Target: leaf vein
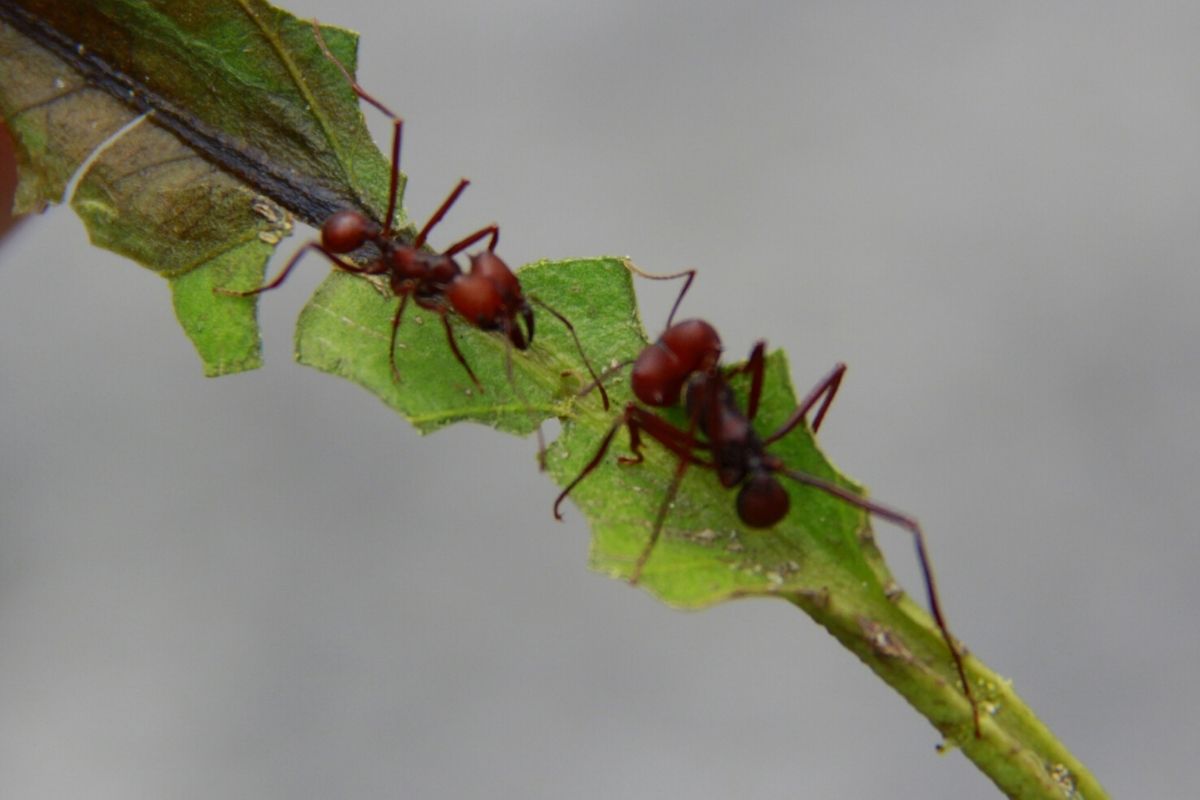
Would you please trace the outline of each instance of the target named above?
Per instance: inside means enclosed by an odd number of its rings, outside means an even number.
[[[335,130],[317,97],[312,91],[303,73],[287,48],[274,30],[269,29],[258,13],[250,7],[248,0],[235,0],[274,49],[297,90],[304,99],[310,111],[335,155],[337,161],[348,183],[354,184],[352,172],[349,168],[350,160],[339,139],[335,134]]]

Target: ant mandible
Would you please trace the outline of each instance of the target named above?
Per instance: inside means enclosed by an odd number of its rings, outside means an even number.
[[[636,585],[663,529],[667,514],[690,465],[714,470],[722,487],[737,488],[736,509],[740,520],[751,528],[769,528],[785,518],[791,499],[777,477],[782,475],[898,525],[912,535],[932,615],[949,650],[972,712],[976,738],[981,737],[979,711],[970,687],[962,657],[944,617],[921,527],[913,517],[861,496],[826,479],[792,469],[765,448],[801,425],[815,407],[811,430],[817,433],[847,369],[841,362],[809,392],[777,430],[762,438],[751,425],[757,414],[765,375],[765,340],[756,342],[745,365],[734,369],[721,367],[722,343],[713,325],[695,318],[673,324],[674,316],[695,275],[695,269],[668,275],[653,275],[625,262],[633,273],[655,280],[686,279],[669,314],[664,332],[656,342],[645,347],[632,363],[631,388],[642,405],[631,401],[610,427],[591,459],[554,501],[554,517],[562,519],[560,506],[573,489],[600,465],[620,427],[627,428],[632,455],[617,459],[624,466],[643,462],[643,433],[677,456],[677,465],[648,539],[634,565],[629,582]],[[740,408],[727,378],[735,373],[749,373],[750,385],[745,412]],[[666,408],[677,407],[682,399],[688,422],[685,431],[644,406]]]
[[[470,183],[462,178],[410,243],[401,240],[392,227],[397,200],[403,119],[363,89],[325,43],[318,21],[313,19],[314,37],[324,56],[339,69],[357,96],[392,120],[391,170],[387,210],[382,225],[357,210],[341,210],[328,217],[320,227],[320,240],[308,242],[295,252],[275,278],[249,291],[216,290],[223,294],[246,297],[279,287],[306,253],[318,251],[339,270],[356,275],[385,277],[393,294],[401,299],[390,324],[389,362],[395,382],[402,380],[396,365],[397,334],[410,296],[421,307],[439,315],[451,350],[479,391],[484,389],[459,347],[447,315],[452,311],[480,330],[501,332],[510,346],[522,351],[528,349],[534,339],[534,319],[531,301],[558,319],[568,330],[592,379],[599,381],[570,320],[540,299],[525,296],[517,276],[495,252],[499,237],[499,225],[491,224],[469,235],[439,253],[424,249],[429,236]],[[464,274],[454,257],[483,239],[488,239],[486,251],[469,254],[470,270]],[[343,257],[371,244],[379,254],[361,265]],[[516,391],[509,354],[507,365],[510,382]],[[601,386],[604,409],[610,404]]]

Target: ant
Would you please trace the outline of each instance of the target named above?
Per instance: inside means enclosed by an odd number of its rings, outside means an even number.
[[[393,123],[390,181],[387,210],[382,225],[357,210],[341,210],[328,217],[320,227],[320,241],[309,241],[296,252],[274,278],[253,290],[237,291],[221,288],[215,290],[226,295],[249,297],[279,287],[306,253],[318,251],[338,269],[354,275],[386,277],[391,293],[401,299],[392,319],[388,359],[394,381],[402,380],[396,364],[397,335],[410,296],[422,308],[439,314],[450,348],[476,387],[482,392],[484,388],[460,350],[448,317],[452,311],[481,331],[500,331],[506,338],[508,378],[516,391],[512,373],[511,349],[528,350],[534,338],[534,319],[531,301],[558,319],[568,329],[587,369],[595,381],[599,381],[571,322],[562,314],[537,298],[525,296],[517,276],[495,252],[499,237],[499,226],[493,223],[469,235],[439,253],[424,248],[430,235],[470,183],[462,178],[411,241],[402,241],[392,226],[397,203],[403,119],[365,91],[325,43],[318,21],[312,20],[316,41],[325,57],[339,69],[356,95],[386,115]],[[465,274],[454,257],[483,239],[488,239],[486,250],[468,255],[471,267]],[[370,244],[379,254],[360,264],[344,257]],[[604,409],[609,407],[608,397],[601,386]],[[539,428],[539,452],[544,451]]]
[[[631,387],[640,404],[630,401],[610,427],[591,459],[555,500],[553,513],[561,521],[561,505],[572,490],[599,466],[621,426],[628,430],[632,455],[617,458],[622,466],[643,463],[643,433],[678,457],[674,474],[659,509],[649,538],[635,562],[629,582],[637,585],[662,531],[667,514],[688,468],[693,465],[714,470],[723,488],[737,488],[736,509],[740,520],[750,528],[769,528],[784,519],[791,501],[778,476],[809,486],[906,529],[913,537],[932,615],[949,650],[972,711],[976,738],[981,737],[979,712],[968,681],[962,656],[945,622],[921,528],[913,517],[857,494],[826,479],[792,469],[766,449],[804,422],[815,407],[810,431],[817,433],[847,369],[841,362],[812,389],[778,428],[763,438],[751,426],[757,414],[764,379],[766,342],[759,339],[743,367],[721,367],[722,343],[713,325],[695,318],[673,324],[674,316],[695,275],[695,269],[668,275],[647,274],[628,261],[625,265],[637,275],[656,280],[686,278],[660,337],[633,359],[606,371],[606,376],[632,362]],[[739,406],[728,379],[732,374],[749,373],[750,385],[745,412]],[[675,408],[682,401],[688,428],[682,429],[648,408]]]

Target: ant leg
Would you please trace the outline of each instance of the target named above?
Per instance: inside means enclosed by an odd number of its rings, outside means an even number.
[[[413,243],[413,247],[418,248],[422,247],[431,231],[444,217],[470,183],[470,181],[464,178],[457,185],[428,220],[418,234]]]
[[[745,373],[751,373],[751,389],[748,397],[747,412],[747,418],[751,420],[756,419],[764,379],[765,353],[766,342],[760,339],[755,345],[747,362],[739,371]]]
[[[913,536],[918,560],[924,581],[931,612],[953,659],[966,698],[972,709],[975,737],[981,738],[979,709],[972,693],[961,654],[950,632],[941,608],[931,565],[928,556],[922,530],[915,519],[887,506],[865,498],[831,482],[805,473],[784,469],[778,469],[784,474],[799,483],[815,488],[904,528]]]
[[[696,269],[690,269],[671,274],[655,274],[646,272],[637,267],[631,260],[625,259],[623,263],[628,270],[641,277],[653,280],[669,280],[684,277],[685,279],[683,286],[672,307],[667,319],[664,329],[670,328],[676,312],[684,296],[690,287],[696,274]]]
[[[783,437],[798,425],[817,402],[822,402],[812,424],[812,432],[817,432],[831,403],[837,392],[846,370],[845,363],[838,363],[830,373],[810,391],[789,418],[773,433],[764,439],[764,444],[769,444]]]
[[[448,317],[449,311],[443,308],[438,311],[446,334],[448,343],[455,357],[463,367],[472,381],[482,394],[484,389],[459,348],[450,323]]]
[[[621,466],[630,466],[644,463],[644,455],[642,451],[642,442],[640,432],[642,426],[635,421],[634,417],[640,410],[631,404],[626,409],[625,418],[630,441],[629,443],[631,456],[621,455],[617,460]]]
[[[316,241],[310,241],[297,250],[274,279],[254,289],[243,291],[237,291],[221,287],[214,288],[215,292],[223,295],[241,297],[253,296],[276,288],[281,285],[304,255],[313,250],[320,252],[338,268],[346,272],[357,274],[371,274],[369,269],[343,260]]]
[[[622,457],[621,463],[628,464],[642,463],[640,431],[644,431],[657,442],[677,456],[690,459],[692,463],[709,469],[715,466],[712,462],[696,457],[695,450],[711,450],[710,444],[696,440],[694,431],[685,431],[656,415],[635,405],[627,414],[630,418],[631,450],[635,451],[633,457]]]
[[[704,445],[695,441],[694,432],[697,421],[694,414],[690,424],[691,430],[685,433],[654,414],[629,403],[622,415],[613,422],[596,452],[581,471],[560,494],[554,504],[555,518],[561,520],[560,505],[574,488],[599,465],[607,452],[618,429],[624,424],[629,432],[632,457],[620,457],[621,464],[634,464],[643,462],[641,431],[644,431],[678,457],[678,462],[670,485],[657,514],[649,541],[645,544],[636,561],[629,580],[631,585],[636,585],[659,538],[671,504],[677,494],[688,466],[694,464],[712,468],[711,463],[695,457],[692,450]]]
[[[571,491],[600,464],[608,450],[617,431],[623,424],[627,424],[628,416],[633,407],[631,403],[622,415],[614,420],[593,456],[580,472],[557,497],[553,506],[553,514],[560,522],[563,518],[560,507]]]
[[[387,210],[384,219],[384,226],[381,236],[387,239],[390,235],[396,207],[399,179],[399,170],[403,123],[402,119],[396,117],[393,122],[392,156]]]
[[[839,362],[823,380],[810,393],[809,397],[805,398],[804,404],[815,404],[818,397],[823,397],[821,405],[814,417],[812,428],[814,432],[818,431],[829,408],[838,391],[847,368],[845,364]]]
[[[490,241],[487,248],[488,252],[493,252],[498,243],[499,231],[498,225],[492,224],[473,233],[452,245],[443,251],[443,255],[452,257],[458,253],[466,249],[475,243],[489,236],[491,237]]]
[[[392,158],[388,204],[382,236],[386,238],[391,231],[397,196],[403,119],[393,112],[370,94],[366,92],[349,71],[330,51],[324,39],[318,20],[313,19],[312,23],[316,41],[324,56],[339,69],[357,96],[372,105],[386,116],[393,121]]]
[[[649,434],[670,450],[679,456],[674,474],[658,510],[650,537],[643,547],[635,563],[629,579],[631,585],[637,584],[660,536],[672,503],[679,490],[688,467],[694,460],[690,450],[682,448],[678,442],[668,442],[655,431],[666,429],[678,434],[678,429],[653,414],[646,412],[645,417],[639,422],[640,413],[630,420],[631,440],[636,426],[644,427]],[[693,412],[690,417],[687,435],[689,443],[695,444],[694,434],[698,423],[698,414]]]
[[[400,120],[399,116],[378,100],[363,89],[346,67],[330,50],[325,42],[319,21],[315,17],[312,21],[315,39],[324,56],[336,66],[342,73],[353,90],[360,98],[369,103],[391,119]]]
[[[619,459],[622,464],[640,464],[644,459],[641,451],[642,443],[640,431],[644,429],[654,438],[674,453],[682,457],[688,455],[687,444],[683,440],[688,434],[654,415],[639,408],[634,403],[629,403],[622,414],[613,422],[593,457],[557,498],[554,507],[555,519],[563,519],[558,507],[571,491],[589,474],[597,467],[607,452],[618,429],[624,424],[628,427],[630,438],[630,449],[635,454],[631,457],[623,456]],[[691,456],[693,463],[706,467],[712,465],[704,461]],[[703,443],[694,442],[695,447],[704,447]]]
[[[645,566],[659,538],[672,502],[678,491],[687,468],[690,462],[688,458],[680,458],[677,463],[676,469],[666,493],[657,513],[651,535],[639,555],[629,578],[629,583],[634,586],[639,582]]]
[[[588,386],[598,388],[601,394],[602,404],[605,411],[609,410],[610,404],[608,394],[600,378],[594,369],[584,350],[580,340],[574,327],[564,315],[536,297],[530,297],[531,301],[550,313],[561,322],[571,335],[584,364],[594,382]],[[530,341],[532,341],[532,324],[530,324]],[[529,321],[532,323],[532,316]]]
[[[410,292],[406,290],[401,293],[400,302],[392,321],[389,351],[389,362],[391,369],[393,380],[396,384],[400,384],[402,380],[396,362],[397,338],[400,325],[409,297]]]

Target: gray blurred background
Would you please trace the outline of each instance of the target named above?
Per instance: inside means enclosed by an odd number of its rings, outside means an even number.
[[[1200,315],[1200,7],[1193,3],[608,3],[294,0],[292,10],[363,31],[361,82],[406,116],[407,207],[423,217],[462,175],[475,181],[442,233],[447,238],[499,219],[508,260],[627,253],[648,270],[701,269],[684,312],[714,321],[734,356],[762,337],[787,349],[800,385],[844,359],[852,368],[821,438],[835,462],[925,523],[951,624],[972,650],[1005,675],[1116,797],[1194,797],[1193,761],[1200,750],[1196,486],[1200,477]],[[687,615],[585,569],[586,530],[577,512],[560,526],[549,515],[555,488],[533,468],[534,444],[466,425],[422,439],[363,390],[291,363],[291,324],[324,269],[315,259],[261,306],[268,366],[257,373],[207,381],[172,315],[166,284],[129,263],[87,246],[78,219],[63,210],[21,226],[0,251],[0,793],[3,798],[519,797],[523,798],[992,797],[995,790],[959,754],[937,757],[935,731],[808,619],[781,602],[748,601]],[[906,586],[919,590],[906,536],[882,525],[879,534]],[[642,292],[648,328],[660,329],[673,290]],[[388,125],[369,116],[381,142]]]

